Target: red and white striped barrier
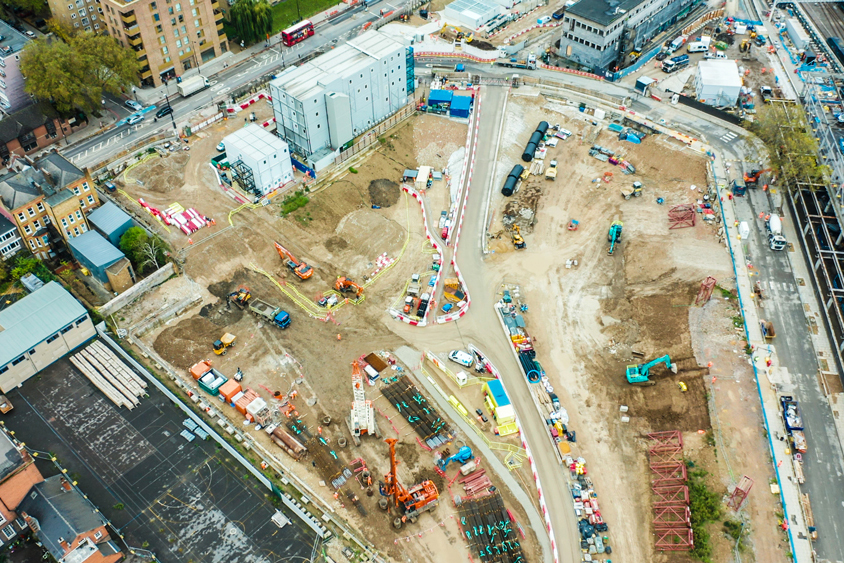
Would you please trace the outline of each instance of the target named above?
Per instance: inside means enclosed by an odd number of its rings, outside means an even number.
[[[557,551],[556,543],[551,521],[542,490],[542,485],[536,469],[534,460],[529,446],[524,438],[525,434],[518,413],[515,413],[515,422],[517,426],[522,446],[525,450],[538,493],[539,501],[540,506],[550,540],[554,561],[555,563],[559,563],[559,559]],[[495,366],[491,362],[488,356],[471,343],[467,345],[471,352],[477,350],[486,360],[486,366],[489,370],[500,382],[506,395],[507,393],[506,384]],[[496,315],[500,313],[495,311]]]
[[[475,157],[478,141],[482,100],[478,89],[475,96],[474,113],[474,124],[475,130],[474,141],[471,151],[467,150],[464,159],[464,165],[461,177],[468,171],[466,178],[466,188],[461,208],[454,241],[454,250],[451,262],[452,267],[457,275],[466,296],[465,304],[459,311],[436,318],[438,323],[451,322],[465,315],[471,304],[471,297],[468,288],[456,262],[461,231],[467,205],[475,161]],[[471,135],[467,135],[467,147]]]
[[[402,312],[392,308],[387,311],[395,318],[413,326],[426,326],[428,315],[435,306],[434,298],[442,273],[442,263],[440,269],[436,274],[434,286],[430,290],[431,300],[424,316],[418,320],[410,318]],[[427,240],[430,242],[438,254],[442,259],[443,253],[442,248],[435,238],[430,232],[427,219],[427,214],[423,199],[418,192],[407,185],[403,184],[402,189],[413,197],[420,205]]]
[[[480,57],[464,53],[452,52],[440,52],[432,51],[420,52],[414,51],[414,58],[420,58],[439,57],[451,59],[463,59],[483,63],[494,63],[498,58],[487,59],[481,58]]]
[[[604,81],[604,78],[598,75],[591,73],[569,69],[561,67],[549,66],[551,65],[540,64],[539,67],[548,70],[581,76],[601,81]]]
[[[266,99],[272,102],[272,99],[270,95],[263,91],[257,93],[251,97],[247,100],[236,104],[227,108],[227,113],[237,113],[241,111],[245,110],[250,106],[262,99]]]

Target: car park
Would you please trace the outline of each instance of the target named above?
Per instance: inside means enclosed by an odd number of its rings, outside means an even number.
[[[472,366],[474,362],[474,358],[466,352],[461,350],[452,350],[448,355],[449,359],[454,362],[464,367],[468,368]]]

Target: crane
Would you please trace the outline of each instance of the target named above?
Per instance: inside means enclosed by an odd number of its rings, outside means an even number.
[[[275,242],[275,248],[286,265],[296,276],[303,280],[309,279],[313,274],[313,268],[304,262],[300,262],[285,248],[277,242]]]
[[[347,277],[342,276],[337,279],[335,283],[335,289],[342,293],[355,292],[355,297],[360,297],[364,290],[364,288]]]
[[[437,463],[439,469],[444,471],[451,462],[456,462],[463,464],[467,462],[473,458],[473,453],[470,447],[463,445],[456,454],[446,458],[441,458]]]
[[[384,482],[380,484],[379,489],[381,495],[387,497],[393,497],[393,502],[403,515],[394,519],[393,524],[396,529],[400,529],[408,519],[412,523],[416,522],[421,513],[434,509],[438,504],[439,493],[434,483],[430,480],[425,480],[409,489],[405,488],[398,480],[397,473],[397,462],[395,452],[395,445],[398,441],[394,438],[389,438],[384,441],[389,445],[390,457],[390,472],[385,477]],[[379,504],[383,509],[387,509],[389,505],[385,498]]]
[[[616,220],[611,225],[608,234],[608,241],[610,242],[610,246],[608,250],[608,255],[612,255],[614,251],[616,244],[620,242],[622,234],[623,226],[623,222]]]
[[[366,400],[363,382],[363,378],[359,362],[356,359],[352,364],[352,375],[353,395],[354,399],[350,413],[349,424],[349,428],[356,446],[360,446],[360,436],[373,434],[378,436],[374,412],[371,401]]]
[[[673,363],[667,354],[644,364],[636,364],[628,365],[626,369],[626,377],[629,384],[641,386],[651,386],[657,383],[649,379],[649,374],[651,368],[660,364],[664,364],[666,368],[677,374],[677,365]]]

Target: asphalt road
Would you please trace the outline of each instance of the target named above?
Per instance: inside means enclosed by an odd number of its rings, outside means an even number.
[[[393,10],[403,8],[409,0],[370,0],[368,8],[355,8],[326,24],[317,27],[315,35],[292,47],[283,47],[277,36],[271,39],[276,43],[271,47],[259,52],[249,59],[228,68],[210,77],[211,87],[184,99],[177,93],[175,84],[171,82],[169,99],[174,111],[173,116],[177,125],[198,110],[226,100],[228,95],[242,86],[266,75],[279,73],[285,66],[289,66],[320,48],[333,42],[340,44],[357,35],[364,24],[378,20],[381,7]],[[173,130],[173,123],[168,115],[154,123],[154,112],[150,112],[143,122],[132,126],[122,125],[61,150],[62,154],[79,166],[89,166],[102,162],[143,138]],[[114,111],[122,118],[133,112],[123,104],[122,100],[108,98],[106,108]],[[155,103],[158,108],[164,106],[166,102],[163,92]]]
[[[814,518],[819,530],[819,537],[813,546],[821,561],[844,561],[844,456],[831,413],[818,378],[819,365],[808,331],[806,316],[792,269],[791,260],[803,260],[798,241],[790,241],[799,246],[795,252],[769,250],[767,245],[764,221],[759,218],[759,213],[772,214],[775,210],[767,193],[760,190],[748,190],[746,198],[736,198],[737,217],[750,225],[749,255],[764,293],[763,308],[759,316],[773,322],[777,335],[774,343],[779,365],[787,371],[788,382],[780,393],[793,395],[800,403],[809,451],[803,455],[806,482],[800,489],[810,496]],[[794,224],[793,218],[786,207],[785,221]]]

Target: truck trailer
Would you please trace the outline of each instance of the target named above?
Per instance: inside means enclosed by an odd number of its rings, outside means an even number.
[[[290,326],[291,322],[289,314],[280,308],[258,299],[252,299],[249,304],[250,310],[258,316],[263,318],[282,329],[286,329]]]
[[[182,97],[188,97],[198,92],[210,87],[210,81],[206,78],[200,75],[196,75],[177,84],[177,89]]]

